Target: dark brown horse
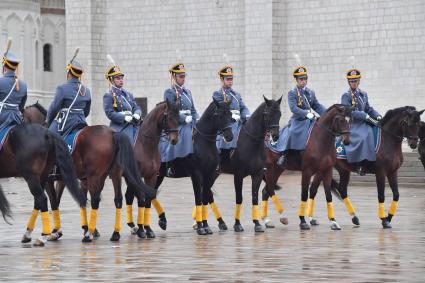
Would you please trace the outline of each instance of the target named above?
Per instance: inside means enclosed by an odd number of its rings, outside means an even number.
[[[48,239],[51,233],[50,218],[48,210],[47,201],[43,186],[47,180],[48,175],[56,163],[63,177],[64,182],[72,195],[83,209],[86,204],[86,197],[80,189],[78,185],[76,173],[66,144],[61,137],[54,133],[49,132],[47,129],[39,125],[31,124],[22,124],[11,129],[0,151],[0,178],[17,177],[23,177],[27,183],[31,192],[34,197],[34,208],[29,222],[27,228],[27,242],[31,241],[30,235],[34,228],[37,216],[41,210],[42,226],[42,236],[35,241],[34,245],[39,246],[43,246]],[[4,217],[10,216],[10,207],[0,187],[0,209]]]
[[[91,197],[91,208],[89,220],[87,222],[87,215],[85,207],[81,209],[81,221],[84,232],[83,242],[89,242],[98,235],[95,234],[96,228],[97,214],[99,206],[101,193],[103,189],[105,180],[113,166],[119,166],[123,172],[126,181],[141,204],[145,201],[145,193],[153,197],[155,195],[155,191],[143,183],[140,173],[138,169],[132,146],[127,136],[123,133],[116,132],[107,126],[97,125],[95,126],[87,126],[81,130],[76,143],[75,149],[72,155],[73,162],[76,169],[77,175],[81,182],[82,188],[86,194],[89,192]],[[47,190],[54,215],[58,215],[54,219],[56,232],[60,230],[59,208],[60,200],[64,188],[62,183],[55,192],[53,180],[49,180]],[[116,219],[114,231],[119,231],[121,228],[121,218],[122,196],[121,192],[115,191],[115,202],[118,208],[116,212]],[[40,109],[35,106],[26,108],[24,115],[28,121],[38,122],[30,109]]]
[[[313,124],[309,138],[304,151],[291,151],[287,152],[287,162],[284,169],[276,164],[280,154],[275,153],[266,147],[267,157],[265,177],[267,191],[263,190],[263,202],[262,217],[268,227],[273,227],[267,216],[267,199],[271,197],[280,215],[280,220],[283,224],[287,224],[287,219],[283,214],[283,208],[274,191],[278,178],[285,169],[302,172],[301,193],[301,202],[299,210],[300,226],[301,230],[307,230],[309,227],[305,220],[305,213],[308,195],[308,190],[312,175],[320,176],[320,180],[323,180],[327,202],[328,216],[332,230],[337,230],[341,229],[335,219],[331,192],[332,168],[336,161],[335,140],[336,136],[342,136],[344,144],[349,144],[349,118],[351,114],[351,109],[342,105],[337,104],[332,106]],[[313,209],[313,200],[310,198],[307,216]]]
[[[420,159],[425,170],[425,122],[423,122],[421,121],[418,135],[420,140],[418,148],[419,156],[420,154]]]
[[[175,145],[178,141],[179,101],[176,104],[166,101],[158,104],[145,118],[140,128],[134,149],[140,172],[148,185],[154,187],[156,184],[161,163],[158,146],[160,138],[168,138],[169,142]],[[137,228],[134,223],[132,213],[132,205],[134,198],[133,191],[128,188],[125,195],[127,208],[127,224],[131,229],[133,233],[137,233],[138,237],[143,238],[147,237],[151,238],[156,237],[150,226],[150,210],[152,202],[157,210],[159,217],[159,224],[162,229],[166,229],[166,222],[165,213],[160,204],[155,198],[146,202],[146,208],[144,203],[138,203],[138,209]],[[111,176],[114,186],[115,191],[121,192],[121,178],[122,172],[119,170],[113,170]],[[117,241],[120,239],[119,231],[115,231],[110,240]]]
[[[365,161],[361,164],[367,173],[375,174],[378,194],[378,216],[381,220],[383,228],[391,228],[391,221],[396,212],[399,198],[398,183],[397,173],[403,162],[402,147],[402,142],[405,137],[409,145],[413,149],[417,148],[418,141],[418,135],[420,123],[420,116],[425,110],[417,112],[414,106],[406,106],[387,111],[379,126],[381,129],[381,144],[376,154],[376,161]],[[349,182],[351,172],[356,172],[356,165],[348,163],[347,160],[338,159],[335,166],[340,176],[340,181],[337,185],[338,192],[343,200],[350,215],[355,215],[355,211],[347,195],[347,189]],[[384,207],[385,195],[385,179],[387,178],[393,194],[393,199],[388,211],[388,215],[386,216]],[[320,182],[320,177],[318,176],[313,179],[310,190],[310,197],[314,197]]]

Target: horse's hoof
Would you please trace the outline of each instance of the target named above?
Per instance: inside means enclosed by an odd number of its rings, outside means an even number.
[[[299,224],[301,230],[310,230],[310,226],[305,222],[301,222],[300,225]]]
[[[110,239],[110,241],[114,241],[113,242],[121,240],[120,239],[120,233],[115,231],[114,231]]]
[[[33,245],[33,246],[38,247],[44,247],[48,239],[48,237],[46,236],[40,236],[42,237],[37,238]]]
[[[313,226],[318,226],[319,224],[318,220],[314,218],[311,218],[310,220],[310,224]]]
[[[144,239],[147,237],[146,233],[144,229],[139,228],[137,232],[138,233],[136,233],[139,238]]]
[[[139,228],[136,226],[132,227],[131,227],[130,231],[131,235],[136,235]]]
[[[255,225],[254,228],[255,233],[261,233],[265,232],[265,230],[262,225]]]
[[[163,214],[159,215],[159,217],[158,224],[159,226],[162,230],[166,230],[167,226],[167,220],[165,216],[165,213],[161,213]]]
[[[227,231],[228,229],[228,228],[225,222],[223,221],[224,222],[220,222],[218,225],[219,230],[222,231]]]
[[[275,228],[275,226],[271,220],[270,221],[269,217],[267,217],[263,219],[264,223],[266,228],[271,228],[269,229]]]
[[[282,224],[287,225],[288,225],[289,221],[287,217],[283,216],[280,216],[280,219],[279,219]]]
[[[195,219],[194,222],[192,226],[193,230],[197,230],[198,229],[198,225]]]
[[[197,228],[197,234],[200,235],[207,235],[207,233],[204,228]]]
[[[27,243],[31,242],[32,238],[31,237],[31,233],[32,231],[27,230],[24,234],[21,240],[21,243]]]
[[[93,233],[93,239],[95,240],[100,237],[100,234],[98,230],[97,229],[96,227]]]
[[[146,237],[150,239],[155,238],[156,236],[153,230],[149,228],[145,227]]]
[[[88,243],[92,242],[92,237],[91,239],[90,235],[87,234],[83,236],[82,241],[84,243]]]
[[[209,226],[205,226],[207,227],[203,227],[207,235],[208,234],[210,235],[213,234],[213,232]]]
[[[384,229],[388,229],[392,228],[392,227],[389,221],[388,221],[386,218],[382,220],[382,225]]]
[[[358,217],[355,215],[352,217],[352,223],[357,226],[360,226],[360,222]]]
[[[244,230],[244,229],[240,223],[236,224],[235,223],[233,227],[235,232],[243,232]]]
[[[330,225],[331,230],[341,230],[341,228],[337,222],[335,221],[330,221],[329,225]]]

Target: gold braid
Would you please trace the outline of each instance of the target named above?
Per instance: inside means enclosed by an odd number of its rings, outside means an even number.
[[[352,107],[355,107],[356,106],[356,102],[355,95],[350,88],[351,96],[351,101]]]
[[[222,91],[224,102],[228,102],[227,94],[225,92],[223,87],[222,86]]]
[[[298,107],[302,107],[302,101],[300,93],[298,87],[297,88],[297,103]]]

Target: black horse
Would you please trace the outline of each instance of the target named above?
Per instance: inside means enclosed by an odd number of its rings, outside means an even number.
[[[34,209],[27,228],[27,232],[29,235],[34,228],[37,215],[41,210],[42,226],[42,236],[35,241],[34,245],[43,246],[51,233],[50,218],[48,210],[47,199],[44,188],[48,175],[56,163],[63,177],[63,180],[70,192],[73,198],[79,203],[80,207],[85,207],[86,203],[86,196],[82,192],[79,187],[76,174],[70,154],[67,145],[59,135],[50,132],[45,128],[39,125],[33,124],[20,124],[11,129],[0,152],[0,178],[17,177],[23,177],[27,183],[31,192],[34,197]],[[0,188],[0,209],[4,217],[10,216],[10,209],[9,204]]]
[[[216,138],[218,134],[222,133],[225,140],[230,142],[233,138],[233,134],[231,130],[231,125],[232,121],[230,109],[228,102],[219,102],[214,100],[210,104],[194,127],[193,142],[193,147],[194,153],[184,158],[179,158],[167,163],[162,162],[156,186],[157,190],[165,177],[179,178],[184,177],[191,177],[193,188],[195,196],[197,231],[199,235],[213,234],[207,222],[206,217],[209,197],[212,195],[211,188],[216,176],[216,169],[218,165],[218,151],[216,145]],[[154,237],[154,232],[150,229],[145,231],[148,237]],[[172,176],[167,176],[167,170],[170,166],[174,172]]]
[[[418,134],[420,140],[418,148],[418,151],[420,155],[420,159],[423,165],[423,166],[425,170],[425,122],[420,121],[420,126]]]
[[[259,222],[258,201],[258,193],[261,182],[264,176],[264,170],[266,158],[264,147],[264,141],[267,136],[275,142],[279,137],[279,121],[281,116],[280,105],[282,98],[276,101],[272,99],[270,100],[264,97],[265,102],[258,107],[247,122],[242,126],[237,143],[237,147],[233,152],[229,152],[229,156],[222,156],[220,163],[222,172],[229,173],[234,175],[234,180],[236,199],[234,231],[239,232],[245,231],[240,222],[240,217],[242,201],[242,195],[243,179],[247,176],[251,176],[252,182],[252,217],[255,227],[255,232],[264,232],[264,229]],[[212,195],[209,200],[213,202]]]

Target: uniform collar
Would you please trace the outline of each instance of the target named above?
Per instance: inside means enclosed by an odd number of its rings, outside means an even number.
[[[114,90],[119,92],[119,93],[123,92],[121,93],[125,93],[124,89],[121,87],[122,88],[115,87],[117,86],[112,85],[112,87]]]
[[[12,71],[8,70],[4,75],[4,77],[15,77],[16,75],[14,71]]]
[[[226,92],[234,92],[232,88],[230,87],[223,87],[223,90]]]
[[[358,88],[353,91],[350,87],[349,91],[351,94],[351,92],[358,95],[360,94],[360,92],[359,88]]]
[[[78,83],[79,81],[79,79],[74,77],[73,77],[69,79],[68,82],[73,83]]]
[[[294,88],[297,89],[302,92],[304,92],[302,93],[306,92],[306,88],[308,88],[306,86],[302,88],[300,88],[297,86]]]

